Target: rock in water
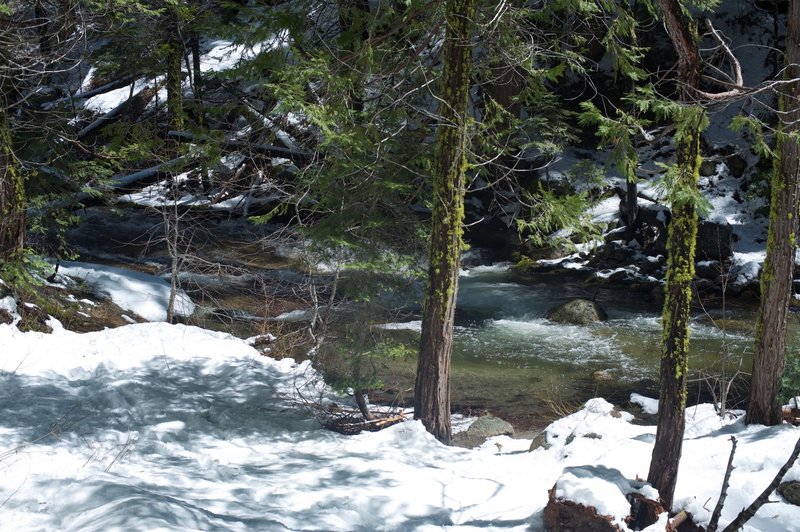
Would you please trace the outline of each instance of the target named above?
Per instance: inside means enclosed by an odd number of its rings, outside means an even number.
[[[607,320],[607,315],[600,305],[593,301],[582,298],[576,298],[565,303],[548,312],[547,319],[554,322],[579,325],[583,325],[599,321],[603,321]]]

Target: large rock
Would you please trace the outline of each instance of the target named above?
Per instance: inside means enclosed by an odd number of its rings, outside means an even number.
[[[599,321],[603,321],[607,320],[607,314],[597,303],[591,300],[582,298],[575,298],[551,310],[547,315],[547,319],[554,322],[580,325],[584,325]]]
[[[800,507],[800,481],[788,481],[780,484],[777,490],[780,495],[789,503]]]
[[[472,448],[482,445],[488,438],[501,435],[514,436],[514,431],[513,426],[507,422],[488,413],[474,421],[466,431],[453,435],[453,444],[461,447]]]
[[[707,260],[726,261],[732,257],[732,249],[733,233],[730,224],[724,220],[702,220],[698,226],[696,256],[697,260]]]

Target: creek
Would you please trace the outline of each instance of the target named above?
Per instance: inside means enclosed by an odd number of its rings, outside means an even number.
[[[506,418],[523,431],[536,429],[596,395],[617,403],[626,403],[631,392],[656,396],[661,331],[659,304],[647,295],[620,287],[587,285],[580,273],[527,276],[516,273],[507,263],[465,269],[460,280],[453,359],[452,390],[454,410],[477,415],[487,411]],[[182,221],[190,234],[181,234],[191,257],[181,278],[184,288],[205,311],[190,322],[233,332],[242,336],[265,332],[296,334],[305,329],[308,318],[307,276],[293,269],[292,256],[273,241],[267,246],[262,242],[276,227],[256,227],[240,219],[207,213]],[[144,209],[114,210],[96,207],[83,213],[84,223],[69,232],[70,243],[80,251],[83,259],[156,272],[169,264],[165,243],[157,240],[160,215]],[[730,305],[728,309],[697,310],[691,324],[691,366],[695,379],[719,373],[722,354],[728,371],[749,370],[752,350],[753,305]],[[353,331],[370,331],[369,342],[405,346],[406,353],[416,350],[420,325],[417,307],[395,294],[380,311],[354,304],[343,305],[328,340],[332,351],[346,352],[354,350]],[[373,362],[384,389],[374,394],[373,401],[408,403],[412,394],[415,363],[412,356],[377,357]],[[595,299],[607,312],[609,321],[583,326],[556,324],[544,318],[550,308],[574,296]],[[708,400],[708,386],[698,379],[689,393]],[[403,319],[397,318],[397,306],[404,307]],[[418,287],[409,287],[406,293],[419,293]]]

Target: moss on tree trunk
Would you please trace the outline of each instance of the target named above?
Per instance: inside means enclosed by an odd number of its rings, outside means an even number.
[[[755,349],[746,422],[750,424],[776,425],[782,422],[780,405],[777,400],[785,359],[788,311],[792,290],[794,259],[797,246],[799,188],[800,184],[800,82],[796,81],[781,88],[780,101],[781,112],[777,138],[778,156],[771,182],[771,205],[766,257],[761,276],[761,300],[757,319]],[[785,79],[800,79],[800,0],[792,0],[790,7],[787,30]]]
[[[13,260],[23,248],[25,233],[25,216],[26,198],[23,178],[16,164],[12,150],[10,128],[5,107],[0,107],[0,261],[6,261]],[[0,92],[0,106],[5,104],[2,92]]]
[[[446,5],[446,33],[443,51],[443,74],[441,82],[440,112],[434,168],[432,227],[428,279],[422,319],[422,329],[415,387],[415,415],[436,438],[448,445],[451,441],[450,400],[450,372],[454,317],[460,259],[462,248],[467,140],[467,115],[471,65],[471,49],[470,36],[474,11],[474,0],[447,0]]]
[[[678,88],[679,98],[685,109],[677,119],[677,147],[674,188],[670,191],[673,216],[668,229],[665,300],[662,317],[663,332],[661,350],[659,407],[656,438],[647,480],[657,489],[668,510],[672,505],[682,447],[685,422],[686,390],[688,366],[689,334],[688,326],[695,268],[695,243],[698,223],[694,205],[688,199],[697,188],[700,163],[700,132],[704,111],[693,102],[698,85],[700,58],[697,45],[698,39],[695,23],[687,15],[678,0],[659,0],[666,27],[678,55]]]

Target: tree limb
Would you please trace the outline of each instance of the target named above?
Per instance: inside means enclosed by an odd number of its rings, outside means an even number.
[[[718,31],[714,27],[710,19],[706,19],[707,26],[711,34],[723,50],[731,62],[734,76],[734,88],[720,93],[711,93],[698,90],[697,94],[704,98],[717,101],[739,96],[743,91],[743,87],[744,83],[741,65],[736,57],[722,38]]]
[[[788,460],[778,471],[772,481],[756,500],[748,507],[740,512],[736,518],[722,532],[734,532],[740,529],[748,520],[752,518],[763,505],[767,503],[770,495],[778,486],[787,472],[793,465],[800,454],[800,438],[799,438]]]
[[[53,101],[44,102],[42,105],[43,108],[47,108],[60,103],[72,100],[88,99],[88,98],[127,86],[134,82],[134,75],[129,75],[90,90],[78,92],[72,95],[65,96]]]
[[[718,523],[724,504],[727,494],[731,474],[733,469],[733,461],[737,445],[737,441],[735,437],[731,436],[732,447],[724,476],[719,498],[715,507],[712,513],[711,519],[706,532],[716,532],[718,527]]]

